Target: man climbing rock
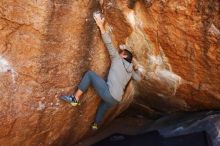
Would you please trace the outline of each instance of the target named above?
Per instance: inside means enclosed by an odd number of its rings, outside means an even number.
[[[78,86],[78,88],[75,94],[70,96],[64,96],[60,98],[70,103],[74,106],[78,105],[81,95],[87,90],[90,85],[92,85],[99,96],[102,100],[101,103],[98,108],[94,122],[92,126],[94,130],[98,129],[98,124],[100,124],[107,110],[111,107],[118,104],[122,99],[123,93],[124,95],[124,90],[127,84],[131,78],[132,77],[136,80],[141,80],[141,71],[139,70],[134,71],[133,68],[132,59],[133,57],[131,52],[125,49],[119,54],[113,45],[110,37],[106,31],[104,25],[104,18],[101,17],[100,12],[99,14],[95,14],[94,17],[95,21],[101,32],[102,38],[106,46],[110,56],[111,60],[111,66],[108,74],[107,81],[107,82],[95,73],[96,72],[90,71],[86,72],[86,73]]]

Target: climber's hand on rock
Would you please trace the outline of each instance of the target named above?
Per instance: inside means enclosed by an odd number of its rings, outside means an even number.
[[[132,62],[134,66],[134,69],[137,70],[138,68],[138,61],[134,58],[133,57]]]
[[[96,11],[93,15],[94,18],[97,25],[100,29],[103,34],[105,32],[104,23],[105,21],[104,17],[101,16],[101,13],[97,12]]]
[[[139,62],[136,60],[137,59],[133,57],[132,61],[135,65],[136,64]]]
[[[96,15],[98,16],[94,17],[96,23],[99,28],[104,27],[104,23],[105,19],[103,17],[102,19],[100,15]]]

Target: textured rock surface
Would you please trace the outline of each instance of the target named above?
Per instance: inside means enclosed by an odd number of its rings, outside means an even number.
[[[220,49],[219,45],[220,31],[219,1],[215,0],[209,1],[170,1],[151,1],[152,5],[147,8],[137,2],[134,8],[135,17],[139,22],[139,27],[145,36],[139,46],[135,43],[134,48],[138,49],[136,55],[143,56],[139,50],[143,50],[141,43],[147,52],[146,58],[147,62],[145,65],[147,71],[145,79],[146,79],[141,86],[140,91],[142,99],[153,107],[164,111],[183,110],[214,109],[220,109],[220,92],[220,71],[219,67],[220,63],[219,56]],[[146,98],[146,90],[148,93],[148,98]],[[134,38],[132,42],[137,42]],[[143,59],[141,57],[141,63],[143,63]],[[142,43],[146,41],[145,45]]]
[[[209,111],[207,112],[202,112],[179,114],[175,114],[167,116],[165,116],[157,120],[152,124],[151,124],[147,127],[143,128],[143,133],[155,130],[159,131],[159,133],[165,137],[171,137],[176,136],[189,134],[191,133],[204,131],[209,134],[210,142],[214,146],[219,146],[220,144],[219,135],[220,127],[219,123],[220,125],[219,111]]]
[[[86,0],[79,1],[69,0],[0,0],[0,96],[0,126],[0,145],[71,145],[83,138],[89,131],[89,126],[94,116],[99,100],[91,88],[84,96],[81,107],[73,108],[58,100],[59,95],[73,92],[85,71],[91,69],[95,71],[102,76],[106,75],[109,64],[108,55],[100,38],[99,32],[92,17],[92,12],[99,8],[98,2]],[[115,45],[126,44],[131,47],[141,65],[146,69],[145,79],[139,85],[136,103],[144,104],[154,108],[166,111],[183,110],[216,109],[220,109],[220,74],[220,59],[219,38],[220,34],[219,5],[218,0],[200,1],[183,1],[165,0],[155,1],[101,0],[100,3],[107,21],[106,27],[111,30]],[[106,120],[110,120],[126,108],[132,100],[134,89],[131,83],[127,89],[124,98],[124,102],[107,115]]]

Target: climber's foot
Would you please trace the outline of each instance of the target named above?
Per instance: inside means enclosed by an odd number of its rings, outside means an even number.
[[[80,105],[76,98],[74,97],[76,96],[71,96],[73,95],[69,96],[61,96],[61,99],[69,103],[73,106],[75,106]]]
[[[92,130],[98,130],[98,124],[94,122],[91,126]]]

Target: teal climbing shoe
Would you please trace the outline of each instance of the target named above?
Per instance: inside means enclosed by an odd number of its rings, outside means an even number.
[[[69,103],[73,106],[81,105],[79,103],[74,96],[62,96],[61,99]]]
[[[98,124],[97,123],[93,123],[91,126],[92,130],[98,130]]]

